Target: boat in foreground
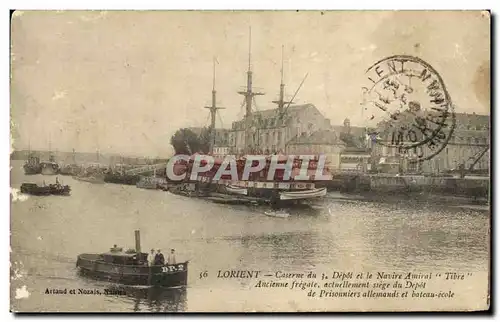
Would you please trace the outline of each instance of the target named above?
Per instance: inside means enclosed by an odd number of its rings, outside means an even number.
[[[188,269],[188,261],[174,264],[157,265],[149,266],[147,259],[148,254],[140,251],[140,241],[139,232],[136,230],[136,250],[124,252],[122,251],[111,251],[103,253],[85,253],[78,255],[76,265],[82,274],[98,279],[105,280],[126,285],[149,286],[172,287],[181,287],[187,285]]]

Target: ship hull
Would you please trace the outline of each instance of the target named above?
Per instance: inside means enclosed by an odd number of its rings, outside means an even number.
[[[285,201],[299,200],[312,199],[324,197],[326,195],[327,189],[325,188],[319,188],[321,189],[316,189],[300,191],[282,192],[280,194],[280,200]]]
[[[110,174],[106,174],[104,178],[104,182],[109,183],[119,184],[130,185],[135,185],[139,182],[140,178],[139,176],[135,175],[128,175]]]
[[[179,287],[187,285],[188,269],[188,262],[181,263],[173,265],[157,266],[121,265],[109,263],[98,260],[96,254],[83,254],[78,256],[77,262],[76,266],[82,274],[97,279],[110,281],[126,285],[154,286],[169,287]]]
[[[65,185],[55,184],[51,184],[47,186],[39,186],[33,183],[23,183],[20,188],[21,193],[40,196],[55,195],[69,195],[71,190],[69,186]]]
[[[20,188],[21,193],[26,194],[41,196],[51,195],[51,191],[50,187],[46,186],[42,186],[42,187],[35,184],[23,183]]]
[[[27,175],[34,175],[42,173],[41,172],[41,168],[39,167],[26,165],[22,168],[24,168],[24,174]]]
[[[79,167],[76,165],[68,165],[70,166],[65,166],[59,169],[59,174],[67,176],[74,176],[78,175],[81,171],[80,167]]]
[[[73,176],[72,178],[75,180],[92,183],[95,184],[105,184],[104,179],[100,178],[92,177],[83,177]]]

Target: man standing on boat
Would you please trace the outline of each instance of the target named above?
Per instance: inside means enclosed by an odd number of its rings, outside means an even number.
[[[154,265],[158,265],[163,266],[165,263],[165,259],[163,254],[162,254],[160,249],[158,249],[156,256],[155,254]]]
[[[168,257],[167,263],[170,265],[175,265],[176,263],[175,254],[175,250],[173,249],[171,249],[171,252]]]
[[[155,258],[154,249],[151,249],[150,253],[148,254],[147,261],[149,265],[149,266],[153,266],[155,261]]]

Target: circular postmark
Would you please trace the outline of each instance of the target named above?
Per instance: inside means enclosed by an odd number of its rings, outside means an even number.
[[[372,65],[366,72],[366,84],[363,88],[363,112],[368,118],[368,125],[372,130],[372,140],[377,143],[389,147],[396,148],[397,153],[407,156],[410,161],[421,161],[430,159],[443,150],[452,136],[455,126],[455,119],[454,108],[449,94],[441,77],[433,67],[418,57],[404,55],[398,55],[385,58]]]

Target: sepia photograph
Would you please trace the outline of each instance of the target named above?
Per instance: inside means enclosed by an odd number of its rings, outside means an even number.
[[[486,311],[490,308],[491,276],[490,138],[491,12],[486,10],[403,11],[399,10],[244,10],[11,10],[10,15],[10,311],[15,313],[62,312],[126,313],[374,312]]]

